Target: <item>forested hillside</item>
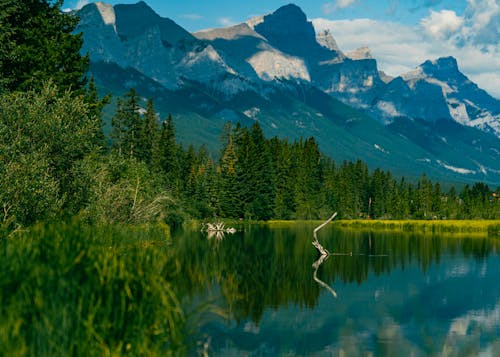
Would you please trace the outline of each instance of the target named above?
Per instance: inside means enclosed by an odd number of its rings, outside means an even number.
[[[1,1],[0,6],[0,23],[3,30],[0,51],[0,186],[1,227],[10,229],[39,221],[75,217],[93,223],[165,221],[173,225],[186,219],[222,217],[257,220],[282,219],[314,219],[326,217],[331,211],[338,211],[342,218],[407,218],[430,219],[471,218],[500,218],[499,190],[480,183],[458,189],[443,190],[439,182],[431,182],[424,173],[416,183],[375,168],[368,168],[364,162],[338,162],[323,155],[314,137],[294,141],[278,138],[265,138],[257,121],[251,128],[227,123],[220,136],[220,155],[213,156],[202,146],[183,147],[177,142],[173,118],[158,118],[152,98],[145,103],[134,90],[119,98],[109,137],[104,137],[101,111],[110,98],[99,98],[93,82],[86,79],[87,59],[78,55],[82,38],[71,33],[77,21],[72,16],[59,11],[60,4]],[[30,26],[23,26],[18,20],[27,16]],[[46,59],[41,65],[31,66],[39,59]]]

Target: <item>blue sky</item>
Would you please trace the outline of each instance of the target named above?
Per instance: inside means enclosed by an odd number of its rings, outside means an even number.
[[[221,0],[213,0],[209,1],[195,0],[166,1],[162,0],[146,0],[146,3],[162,16],[171,18],[189,31],[195,31],[208,28],[218,27],[244,22],[250,17],[269,13],[290,2],[300,6],[310,19],[325,17],[331,20],[361,18],[369,18],[387,21],[395,21],[405,24],[417,24],[420,19],[428,14],[429,8],[438,11],[445,9],[450,9],[462,14],[468,3],[464,0],[340,0],[336,1],[316,0],[297,0],[293,1],[281,0],[255,0],[251,1]],[[92,1],[74,0],[65,2],[65,7],[74,9]],[[139,0],[110,0],[105,2],[113,4],[126,3],[135,3]]]
[[[413,69],[425,60],[451,55],[457,58],[460,68],[467,76],[496,97],[500,99],[500,24],[500,0],[297,0],[293,1],[267,0],[240,1],[234,0],[146,0],[147,4],[161,16],[170,18],[191,32],[214,27],[222,27],[243,22],[251,17],[269,13],[290,2],[300,6],[318,30],[330,29],[340,48],[346,52],[362,46],[368,46],[377,60],[380,68],[389,74],[395,76]],[[92,1],[82,0],[65,0],[64,8],[76,9]],[[127,3],[136,3],[138,0],[107,0],[110,4]]]

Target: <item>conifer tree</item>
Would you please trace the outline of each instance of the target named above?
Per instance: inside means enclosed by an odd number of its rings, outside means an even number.
[[[80,55],[80,50],[83,43],[82,34],[74,34],[73,32],[78,22],[78,18],[72,14],[61,12],[62,0],[53,1],[43,0],[0,0],[0,91],[25,91],[29,89],[41,89],[44,82],[50,80],[63,92],[70,88],[77,92],[83,91],[85,83],[85,73],[88,68],[88,57]]]
[[[139,142],[141,149],[141,154],[140,158],[149,166],[152,164],[154,147],[156,142],[158,141],[159,132],[159,128],[157,115],[154,109],[153,100],[149,99],[147,103],[146,111],[144,115],[143,122],[140,128]]]
[[[132,158],[138,158],[140,155],[141,143],[140,136],[142,129],[142,119],[139,112],[139,98],[135,90],[132,89],[126,94],[124,99],[118,99],[117,110],[112,119],[112,128],[111,137],[113,141],[113,147],[117,150],[119,155]]]
[[[294,188],[292,177],[292,154],[291,147],[286,140],[280,141],[277,137],[271,139],[269,144],[274,175],[274,185],[275,189],[274,204],[275,217],[281,219],[291,219],[295,211]]]
[[[231,123],[227,123],[224,128],[222,136],[223,146],[222,156],[220,160],[220,213],[224,216],[234,218],[241,218],[242,216],[241,199],[240,198],[241,192],[238,191],[237,174],[238,157],[236,151],[237,150],[233,130]]]

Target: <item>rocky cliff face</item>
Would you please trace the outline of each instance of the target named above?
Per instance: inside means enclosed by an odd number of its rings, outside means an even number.
[[[111,6],[101,3],[92,3],[81,9],[79,13],[81,20],[76,30],[84,33],[84,41],[83,52],[88,52],[92,61],[114,62],[124,68],[130,67],[157,81],[167,88],[178,88],[183,77],[204,82],[210,81],[227,74],[236,73],[223,60],[212,46],[197,39],[170,19],[160,17],[143,1],[136,4]]]
[[[191,34],[170,19],[161,17],[142,1],[136,4],[112,6],[98,2],[87,5],[79,13],[81,20],[77,30],[84,33],[84,52],[89,52],[91,60],[117,64],[124,68],[131,67],[170,89],[180,88],[184,79],[203,83],[224,94],[227,98],[249,90],[258,92],[264,83],[279,86],[284,79],[309,83],[345,103],[365,111],[383,123],[391,123],[397,116],[432,121],[444,119],[453,120],[463,125],[475,127],[500,137],[500,102],[479,88],[460,72],[455,59],[450,57],[426,62],[413,71],[395,79],[380,74],[376,61],[367,47],[345,54],[339,49],[332,34],[328,31],[316,34],[313,25],[298,6],[291,4],[282,7],[271,14],[254,18],[242,24],[226,28],[209,30]]]
[[[228,120],[246,122],[259,121],[268,134],[289,137],[316,136],[327,154],[340,159],[362,158],[371,164],[393,170],[402,174],[409,172],[417,175],[424,171],[439,175],[451,173],[456,180],[465,175],[470,179],[500,180],[498,162],[500,158],[500,102],[487,94],[460,72],[456,60],[450,57],[425,62],[412,72],[393,78],[379,72],[376,61],[367,47],[345,54],[339,49],[332,32],[315,33],[313,26],[299,7],[291,4],[283,7],[271,14],[254,18],[235,26],[190,33],[169,19],[160,17],[143,2],[132,5],[108,5],[98,2],[87,5],[79,11],[80,21],[77,31],[84,33],[84,53],[88,52],[96,79],[103,87],[119,92],[131,87],[140,88],[146,97],[157,96],[155,103],[159,101],[169,113],[173,111],[181,118],[184,131],[193,131],[192,118],[210,128],[196,137],[202,142],[207,133],[219,132],[214,125]],[[495,135],[483,134],[476,128]]]
[[[390,122],[396,117],[402,116],[415,119],[421,119],[429,121],[434,121],[442,119],[455,121],[460,124],[477,128],[500,137],[500,102],[486,93],[459,71],[455,57],[445,57],[433,61],[427,60],[416,69],[397,78],[390,82],[377,100],[375,107],[381,116]]]

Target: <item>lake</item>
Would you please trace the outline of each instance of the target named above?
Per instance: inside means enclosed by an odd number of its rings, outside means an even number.
[[[231,356],[424,356],[433,355],[462,356],[473,355],[500,356],[500,239],[473,235],[441,235],[387,231],[363,231],[341,230],[332,225],[327,226],[317,234],[321,245],[334,254],[318,263],[319,254],[311,243],[315,224],[297,222],[246,226],[236,233],[218,237],[209,237],[197,229],[174,232],[173,239],[178,261],[179,279],[176,283],[181,293],[186,311],[190,311],[189,322],[199,341],[198,351],[207,351],[210,355]]]

